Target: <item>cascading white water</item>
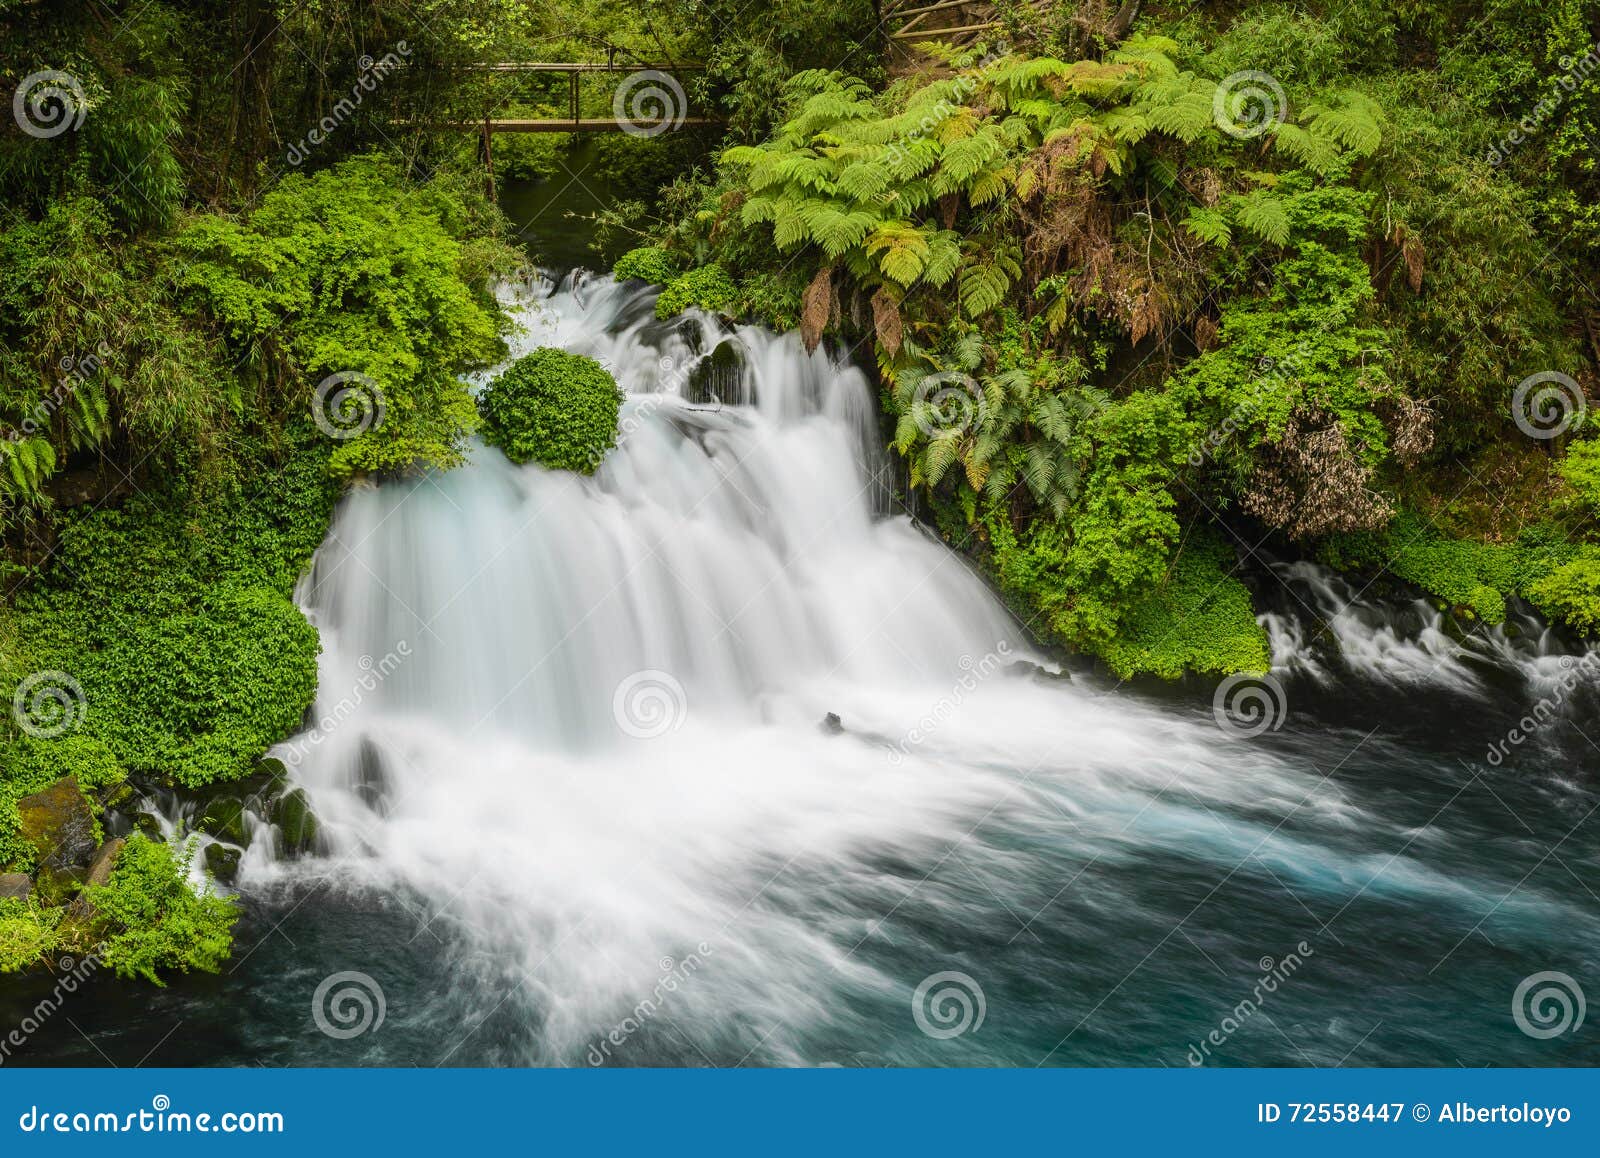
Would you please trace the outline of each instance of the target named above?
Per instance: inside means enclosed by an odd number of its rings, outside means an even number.
[[[329,852],[312,868],[247,861],[250,882],[311,870],[358,888],[394,888],[424,899],[428,922],[453,929],[458,1026],[440,1031],[440,1053],[508,1001],[528,1010],[526,1034],[493,1056],[512,1061],[594,1062],[596,1042],[691,958],[698,963],[654,1015],[694,1057],[818,1062],[817,1036],[858,1026],[874,1002],[901,1008],[918,980],[953,963],[910,915],[935,911],[948,927],[989,938],[995,911],[1012,913],[996,943],[1019,936],[1092,864],[1098,873],[1165,848],[1230,868],[1250,858],[1305,895],[1422,895],[1432,904],[1472,903],[1467,877],[1372,848],[1410,846],[1399,821],[1360,809],[1329,777],[1218,730],[1208,714],[1166,710],[1040,673],[1015,622],[962,561],[903,517],[880,517],[885,496],[870,387],[861,373],[784,338],[699,317],[669,328],[653,322],[642,290],[584,277],[522,294],[517,352],[552,343],[604,359],[627,391],[621,441],[592,478],[514,465],[480,446],[464,469],[361,490],[346,498],[301,596],[324,641],[316,727],[282,750],[321,818]],[[685,370],[724,337],[742,346],[746,370],[739,396],[702,406],[684,400]],[[1085,904],[1126,919],[1148,907],[1135,874],[1101,879]],[[1547,919],[1549,907],[1530,889],[1503,907],[1505,920]]]
[[[1453,633],[1447,629],[1445,614],[1420,597],[1398,608],[1362,601],[1360,592],[1343,578],[1309,561],[1276,564],[1273,568],[1301,614],[1267,612],[1258,617],[1268,634],[1275,670],[1308,676],[1325,684],[1334,679],[1328,661],[1335,657],[1359,679],[1410,687],[1434,686],[1471,694],[1485,691],[1484,674],[1498,670],[1521,676],[1537,696],[1547,694],[1574,664],[1575,657],[1551,628],[1523,610],[1512,609],[1507,626],[1458,625]],[[1320,623],[1326,635],[1318,648],[1311,639],[1313,622]]]

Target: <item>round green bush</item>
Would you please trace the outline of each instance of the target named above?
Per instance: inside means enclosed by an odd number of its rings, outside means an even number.
[[[658,285],[665,285],[678,277],[680,271],[678,263],[674,256],[660,247],[641,247],[629,251],[619,258],[613,270],[613,276],[619,281],[635,279]]]
[[[517,360],[477,397],[486,441],[500,448],[514,463],[537,461],[548,467],[592,474],[616,440],[622,395],[610,373],[596,360],[553,348],[542,348]]]

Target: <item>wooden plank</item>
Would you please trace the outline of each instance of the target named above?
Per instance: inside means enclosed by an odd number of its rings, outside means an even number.
[[[894,18],[907,18],[918,15],[957,8],[968,7],[993,7],[992,3],[987,3],[982,0],[940,0],[940,2],[912,8],[894,10],[890,15]]]
[[[905,31],[892,34],[890,38],[895,40],[928,38],[966,33],[980,32],[998,27],[997,23],[993,21],[961,26],[937,28],[932,27],[909,32]]]
[[[493,133],[509,132],[515,133],[619,132],[631,128],[642,131],[721,125],[726,123],[723,118],[697,117],[685,117],[680,120],[623,122],[612,118],[590,118],[575,120],[567,118],[505,119],[491,121],[395,122],[395,128],[464,129],[482,130],[486,126]]]
[[[574,72],[617,72],[658,71],[666,73],[704,71],[706,66],[700,63],[676,64],[643,64],[564,62],[479,62],[454,66],[460,70],[476,71],[513,72],[536,71],[563,73]]]

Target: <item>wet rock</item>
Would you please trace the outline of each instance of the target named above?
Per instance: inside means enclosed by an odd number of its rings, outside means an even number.
[[[388,778],[380,749],[370,738],[363,737],[359,747],[356,765],[352,773],[351,784],[353,790],[372,810],[380,815],[387,815]]]
[[[133,817],[133,829],[153,841],[164,841],[164,836],[159,818],[148,812],[140,812]]]
[[[245,818],[247,803],[242,797],[231,794],[221,794],[210,799],[195,827],[202,831],[219,839],[242,846],[249,845],[249,833]]]
[[[824,734],[835,735],[841,734],[845,731],[841,718],[837,713],[829,712],[820,723],[819,728]]]
[[[310,809],[303,790],[296,789],[279,798],[272,807],[271,820],[279,829],[282,836],[285,854],[292,857],[313,850],[319,825]]]
[[[1007,676],[1026,678],[1034,682],[1049,684],[1072,683],[1072,677],[1066,670],[1052,671],[1032,661],[1017,659],[1012,659],[1003,670]]]
[[[698,362],[690,373],[684,391],[685,399],[694,405],[712,405],[754,402],[745,396],[745,386],[747,359],[743,346],[733,339],[724,339],[714,348],[709,356]]]
[[[0,875],[0,899],[6,899],[27,900],[32,887],[31,878],[25,873],[5,873]]]
[[[108,884],[116,860],[126,843],[126,839],[118,838],[106,843],[97,851],[89,867],[85,884],[92,886],[102,886]]]
[[[206,867],[217,880],[230,884],[236,880],[242,856],[242,850],[219,843],[213,843],[206,846],[204,853]]]
[[[53,869],[87,864],[97,845],[94,817],[74,777],[68,777],[43,790],[17,800],[17,807],[20,817],[20,836],[35,848],[41,867]]]

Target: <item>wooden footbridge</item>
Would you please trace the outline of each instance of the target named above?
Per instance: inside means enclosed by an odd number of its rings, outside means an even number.
[[[528,133],[625,132],[647,135],[689,127],[724,124],[723,118],[688,115],[687,96],[678,75],[703,71],[703,64],[622,64],[613,59],[603,62],[502,62],[467,65],[468,70],[502,74],[565,74],[569,80],[567,117],[521,118],[499,118],[486,115],[482,122],[449,122],[446,127],[481,129],[488,135],[501,132]],[[615,108],[611,117],[583,117],[580,82],[585,75],[626,73],[624,84],[637,78],[638,82],[631,90],[625,86],[614,94],[617,100],[627,97],[643,115],[634,115],[631,107],[626,115]]]

